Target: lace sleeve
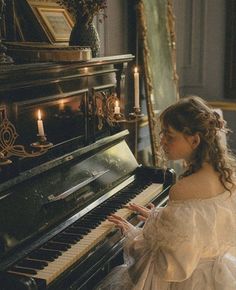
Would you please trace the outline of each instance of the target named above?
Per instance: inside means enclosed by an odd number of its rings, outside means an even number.
[[[189,206],[172,206],[168,205],[167,207],[153,210],[145,224],[143,229],[134,229],[128,232],[124,248],[124,258],[126,263],[130,266],[132,265],[132,273],[141,273],[145,264],[153,265],[157,276],[166,281],[178,281],[183,280],[190,276],[195,268],[199,261],[202,248],[202,243],[197,225],[196,216],[196,210]]]
[[[196,223],[193,219],[193,214],[189,208],[177,207],[168,206],[161,210],[152,212],[144,227],[143,232],[144,237],[149,245],[153,250],[162,246],[173,248],[178,248],[182,243],[187,241],[191,242],[193,238],[196,234],[196,229],[193,225]]]
[[[199,261],[202,247],[202,243],[197,225],[195,210],[190,206],[168,206],[160,211],[153,211],[146,223],[143,230],[143,237],[145,245],[150,251],[159,274],[164,280],[173,281],[189,277]]]

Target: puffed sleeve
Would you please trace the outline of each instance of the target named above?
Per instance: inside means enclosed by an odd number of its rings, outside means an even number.
[[[202,243],[199,237],[199,229],[196,225],[201,226],[201,220],[198,220],[198,215],[190,206],[184,205],[169,205],[159,210],[153,210],[145,224],[143,229],[141,232],[128,236],[125,248],[125,256],[132,265],[130,273],[135,283],[145,271],[147,276],[151,274],[166,282],[177,281],[181,281],[187,279],[192,273],[199,261],[202,248]],[[142,280],[146,280],[144,276]]]

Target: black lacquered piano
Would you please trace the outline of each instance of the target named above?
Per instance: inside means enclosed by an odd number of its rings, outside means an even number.
[[[122,262],[122,248],[123,238],[121,234],[106,218],[111,213],[115,213],[127,219],[136,226],[141,226],[135,214],[124,208],[125,203],[133,202],[144,205],[152,201],[158,206],[164,206],[168,198],[168,191],[175,178],[173,171],[159,168],[144,167],[138,163],[132,152],[132,135],[118,122],[114,120],[112,104],[118,99],[123,113],[125,108],[129,109],[131,101],[127,97],[125,82],[126,71],[130,69],[129,64],[133,59],[133,55],[124,55],[92,59],[86,62],[61,63],[19,64],[3,66],[0,74],[0,290],[90,290],[116,265]],[[38,140],[38,109],[42,114],[42,120],[47,140]]]
[[[1,253],[0,264],[0,284],[2,290],[39,289],[52,289],[56,290],[77,289],[91,289],[110,269],[118,261],[121,252],[123,237],[106,218],[111,213],[115,213],[129,220],[135,225],[140,225],[134,213],[122,207],[132,201],[143,206],[153,201],[157,206],[163,206],[168,198],[168,189],[174,181],[173,171],[140,166],[135,159],[126,142],[125,138],[128,132],[126,130],[102,139],[94,143],[41,166],[41,173],[34,176],[34,168],[18,181],[16,176],[15,186],[8,187],[1,193],[0,206],[0,249]]]

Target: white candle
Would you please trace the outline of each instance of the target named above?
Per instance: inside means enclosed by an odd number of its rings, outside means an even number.
[[[135,67],[134,72],[134,90],[135,102],[134,106],[135,108],[139,108],[140,107],[139,100],[139,75],[137,67]]]
[[[43,123],[41,115],[41,111],[39,109],[38,112],[38,118],[37,122],[38,130],[38,135],[41,136],[45,136]]]
[[[116,114],[120,114],[120,110],[119,103],[116,99],[115,103],[114,112]]]
[[[63,111],[65,106],[64,101],[65,100],[60,100],[59,106],[59,110]]]

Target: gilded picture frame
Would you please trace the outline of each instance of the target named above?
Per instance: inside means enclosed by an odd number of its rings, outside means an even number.
[[[63,42],[68,42],[73,25],[74,24],[72,19],[68,12],[63,8],[59,7],[54,7],[36,6],[35,9],[38,15],[38,18],[41,24],[48,35],[52,43]]]
[[[146,99],[148,120],[150,131],[151,154],[152,158],[152,165],[161,167],[163,166],[162,161],[163,159],[160,153],[160,137],[159,139],[160,124],[158,119],[160,112],[173,103],[179,98],[178,91],[178,77],[176,71],[175,42],[174,20],[173,9],[173,0],[137,0],[137,16],[139,35],[143,65],[145,95]]]

